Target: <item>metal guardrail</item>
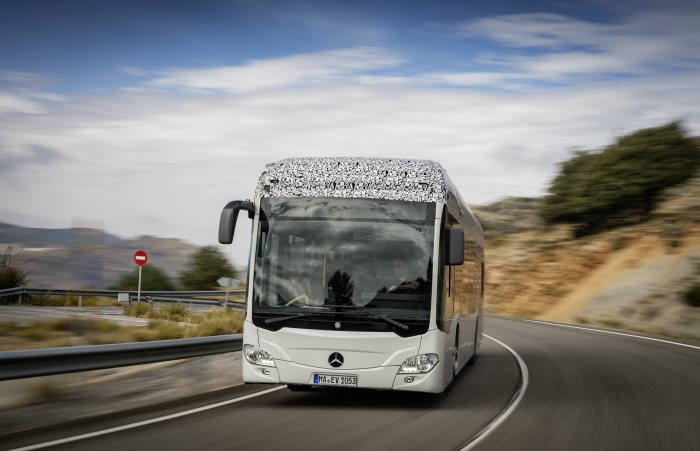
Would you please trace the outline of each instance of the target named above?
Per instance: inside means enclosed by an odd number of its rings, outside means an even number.
[[[103,369],[181,359],[229,352],[240,351],[242,346],[242,335],[231,335],[118,344],[96,345],[43,349],[8,351],[0,352],[0,381],[7,380]],[[222,306],[243,309],[245,305],[223,299],[207,299],[186,297],[200,295],[221,296],[223,291],[141,291],[142,302],[180,302],[194,304]],[[0,298],[15,295],[36,295],[117,297],[121,293],[129,293],[129,299],[136,299],[136,291],[49,289],[40,289],[20,287],[0,290]],[[229,290],[228,294],[245,294],[246,290]]]
[[[19,287],[0,290],[0,297],[24,294],[66,295],[116,297],[120,293],[128,293],[131,295],[137,295],[137,290],[86,290],[64,289],[39,289],[24,287]],[[145,296],[160,296],[179,297],[202,296],[220,296],[224,291],[211,290],[189,291],[143,291],[142,289],[141,294]],[[228,294],[243,294],[246,290],[229,290]]]
[[[0,352],[0,380],[17,379],[111,368],[204,356],[208,355],[240,351],[242,347],[242,334],[132,343],[84,346]]]
[[[141,291],[142,302],[179,302],[191,304],[219,306],[230,307],[239,309],[244,307],[241,304],[223,299],[214,299],[194,298],[189,296],[220,296],[225,293],[232,294],[241,294],[245,295],[246,290],[230,290],[226,292],[222,291],[208,290],[202,290],[198,291]],[[21,295],[68,296],[79,296],[79,305],[82,305],[82,296],[105,297],[118,297],[120,293],[127,293],[129,301],[135,301],[137,296],[137,291],[101,290],[48,289],[41,289],[21,287],[0,290],[0,298],[10,296],[19,296],[21,301]]]
[[[244,304],[233,301],[229,301],[218,299],[185,298],[176,297],[148,296],[142,296],[141,302],[145,302],[154,303],[163,302],[167,303],[171,302],[176,303],[184,303],[202,305],[223,306],[226,304],[230,307],[240,306],[241,308],[245,307]],[[130,296],[130,302],[136,302],[136,296]]]

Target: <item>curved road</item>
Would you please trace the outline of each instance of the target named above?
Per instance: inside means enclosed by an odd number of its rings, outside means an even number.
[[[248,394],[269,390],[271,386],[243,386],[192,402],[161,406],[95,422],[0,439],[2,450],[40,444],[27,449],[114,450],[248,449],[257,450],[333,449],[474,450],[700,450],[700,348],[648,339],[535,322],[488,317],[485,324],[485,333],[512,348],[525,363],[528,375],[525,379],[515,356],[494,340],[486,338],[476,364],[465,369],[448,395],[421,395],[404,393],[322,389],[307,393],[293,393],[284,388],[245,398]],[[97,435],[46,447],[41,444],[82,434]],[[198,411],[178,416],[192,408]]]

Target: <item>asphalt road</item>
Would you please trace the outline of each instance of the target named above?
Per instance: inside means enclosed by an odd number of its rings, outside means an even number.
[[[353,449],[450,450],[461,449],[494,420],[503,421],[470,446],[480,450],[700,450],[700,349],[627,336],[507,319],[487,318],[485,333],[510,346],[525,362],[529,376],[522,398],[512,406],[510,416],[502,416],[525,380],[514,356],[494,341],[486,338],[476,365],[466,368],[448,395],[425,395],[363,391],[318,390],[310,393],[293,393],[284,389],[188,415],[51,447],[63,450],[114,450],[135,449],[164,450],[201,449],[287,450],[304,449],[335,450]],[[0,439],[2,449],[10,449],[143,421],[231,399],[270,388],[266,386],[242,386],[230,391],[177,405],[161,406],[99,421]]]

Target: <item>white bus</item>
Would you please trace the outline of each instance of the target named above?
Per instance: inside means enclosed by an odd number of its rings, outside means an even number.
[[[247,304],[243,335],[243,378],[246,383],[286,384],[292,391],[308,390],[315,386],[335,386],[437,393],[444,391],[463,367],[475,356],[481,344],[484,285],[484,241],[482,228],[455,188],[442,166],[432,161],[370,158],[297,158],[268,164],[256,188],[254,201],[232,201],[223,209],[219,229],[219,242],[231,244],[239,211],[244,209],[253,220],[248,277]]]

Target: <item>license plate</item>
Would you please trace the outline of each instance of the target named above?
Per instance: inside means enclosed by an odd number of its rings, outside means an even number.
[[[319,374],[314,374],[313,376],[315,385],[341,386],[348,387],[357,387],[357,376],[343,375]]]

